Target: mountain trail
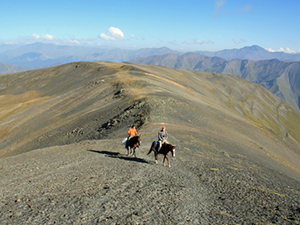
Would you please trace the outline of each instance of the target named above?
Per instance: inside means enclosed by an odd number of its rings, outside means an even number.
[[[125,147],[116,139],[85,141],[63,146],[56,146],[28,152],[17,156],[0,159],[1,201],[0,222],[12,224],[18,223],[43,224],[47,223],[114,224],[200,224],[219,223],[261,222],[270,220],[270,203],[281,208],[277,210],[277,221],[287,221],[288,213],[294,213],[289,220],[297,221],[300,217],[295,199],[288,204],[289,195],[282,189],[276,191],[263,185],[255,182],[259,182],[258,177],[254,178],[250,169],[246,170],[238,163],[228,165],[226,161],[217,165],[211,156],[206,155],[205,160],[193,160],[191,152],[178,148],[176,158],[170,158],[171,167],[163,166],[162,162],[163,156],[159,155],[158,165],[155,162],[153,153],[147,156],[150,143],[147,137],[137,152],[137,157],[127,156]],[[250,210],[257,200],[264,201],[265,208],[256,208],[254,215]],[[285,207],[297,207],[291,211]],[[242,206],[240,201],[246,201]],[[235,209],[239,204],[240,210]],[[247,205],[247,196],[250,200]],[[279,203],[285,201],[284,205]]]

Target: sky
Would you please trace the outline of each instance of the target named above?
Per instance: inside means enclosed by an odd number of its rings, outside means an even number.
[[[115,47],[123,49],[134,49],[167,47],[174,50],[183,51],[217,51],[225,49],[241,48],[247,46],[257,45],[270,51],[281,51],[289,53],[300,53],[300,0],[158,0],[87,0],[83,1],[71,0],[0,0],[0,44],[8,44],[15,45],[39,42],[67,45],[108,47]]]

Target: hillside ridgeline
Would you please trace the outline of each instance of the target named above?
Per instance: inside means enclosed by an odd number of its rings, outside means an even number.
[[[169,68],[155,65],[139,65],[98,61],[100,62],[75,62],[54,67],[11,74],[0,75],[0,132],[1,206],[0,223],[82,223],[119,224],[141,223],[145,224],[254,223],[267,223],[296,224],[300,217],[299,195],[300,191],[300,112],[296,109],[258,84],[253,83],[237,76]],[[167,127],[170,143],[176,145],[176,158],[170,159],[172,168],[162,167],[162,156],[156,165],[153,155],[146,155],[162,124]],[[128,129],[133,122],[142,136],[142,143],[135,158],[127,156],[121,141],[126,135]]]
[[[137,64],[149,64],[160,65],[180,69],[194,70],[208,72],[212,73],[231,74],[241,77],[252,82],[259,83],[276,95],[280,97],[296,108],[300,109],[300,80],[299,76],[300,70],[300,61],[293,62],[291,61],[283,61],[276,59],[253,61],[246,59],[243,60],[239,59],[233,59],[229,61],[218,57],[210,57],[194,53],[188,53],[183,55],[169,54],[161,56],[152,56],[130,60],[130,62]]]

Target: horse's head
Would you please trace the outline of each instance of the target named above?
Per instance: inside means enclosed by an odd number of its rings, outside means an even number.
[[[172,146],[172,151],[171,149],[172,157],[175,157],[176,147],[177,146]]]
[[[141,144],[141,140],[140,136],[137,136],[137,141],[140,145]]]

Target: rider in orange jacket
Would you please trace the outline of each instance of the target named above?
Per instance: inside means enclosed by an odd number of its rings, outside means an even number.
[[[135,125],[132,125],[130,129],[129,128],[128,133],[129,137],[128,135],[128,140],[134,136],[137,136],[138,135],[137,131],[135,127]]]

